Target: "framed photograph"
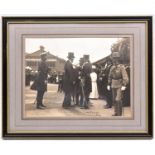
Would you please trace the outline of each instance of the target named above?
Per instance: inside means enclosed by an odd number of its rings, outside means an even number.
[[[121,17],[2,17],[3,47],[3,138],[25,138],[66,139],[82,139],[133,138],[152,138],[153,134],[153,123],[152,74],[152,16],[123,16]]]

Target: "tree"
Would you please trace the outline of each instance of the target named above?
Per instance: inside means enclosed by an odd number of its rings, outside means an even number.
[[[111,50],[113,52],[119,52],[120,54],[120,58],[122,63],[125,64],[129,64],[130,60],[130,38],[123,38],[116,43],[112,45]]]

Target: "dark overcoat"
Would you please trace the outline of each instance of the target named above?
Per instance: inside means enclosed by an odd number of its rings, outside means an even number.
[[[81,79],[80,81],[81,77],[81,72],[82,68],[80,67],[76,67],[74,70],[74,76],[75,80],[74,89],[74,93],[77,94],[81,93],[82,89],[81,88]]]
[[[108,78],[110,70],[110,69],[112,66],[112,64],[110,64],[105,68],[104,73],[105,75],[103,79],[103,84],[102,82],[103,86],[103,93],[104,97],[106,97],[107,102],[111,107],[112,103],[112,91],[110,90],[111,91],[107,90],[108,80]]]
[[[64,70],[63,85],[63,91],[66,93],[72,93],[73,91],[73,81],[75,80],[74,73],[74,69],[72,64],[69,60],[65,63]]]
[[[47,91],[47,84],[46,80],[47,82],[48,72],[49,70],[47,62],[42,61],[39,63],[38,70],[38,75],[36,81],[36,87],[38,91]]]
[[[85,62],[87,63],[84,63],[82,71],[82,75],[84,79],[84,89],[85,93],[90,93],[92,90],[92,86],[90,74],[92,71],[92,66],[90,62]]]

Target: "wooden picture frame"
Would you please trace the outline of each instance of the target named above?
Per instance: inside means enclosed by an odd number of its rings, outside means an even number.
[[[8,139],[15,139],[19,138],[26,139],[37,139],[35,138],[44,139],[136,139],[153,138],[153,91],[152,85],[153,69],[152,28],[152,16],[107,16],[97,17],[2,17],[2,28],[3,42],[2,46],[3,54],[2,62],[3,72],[3,82],[2,80],[3,97],[2,101],[3,107],[3,138]],[[127,37],[131,38],[132,46],[132,50],[130,50],[131,77],[131,87],[130,94],[132,105],[132,118],[128,119],[122,118],[115,119],[111,118],[100,118],[86,119],[80,118],[76,119],[68,118],[58,119],[54,118],[50,119],[22,119],[23,91],[22,85],[24,86],[23,80],[24,78],[24,74],[22,66],[24,65],[24,53],[22,49],[26,47],[23,43],[23,38],[28,36],[32,37],[32,35],[43,37],[43,39],[46,34],[48,38],[54,35],[65,35],[62,37],[68,38],[72,35],[76,38],[85,38],[85,36],[93,38],[93,34],[97,38],[123,37]]]

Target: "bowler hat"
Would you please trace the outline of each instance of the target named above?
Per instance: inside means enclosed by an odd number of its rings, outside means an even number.
[[[83,57],[85,60],[89,60],[89,55],[83,55]]]
[[[67,57],[70,58],[75,58],[74,55],[74,53],[73,52],[69,52]]]

